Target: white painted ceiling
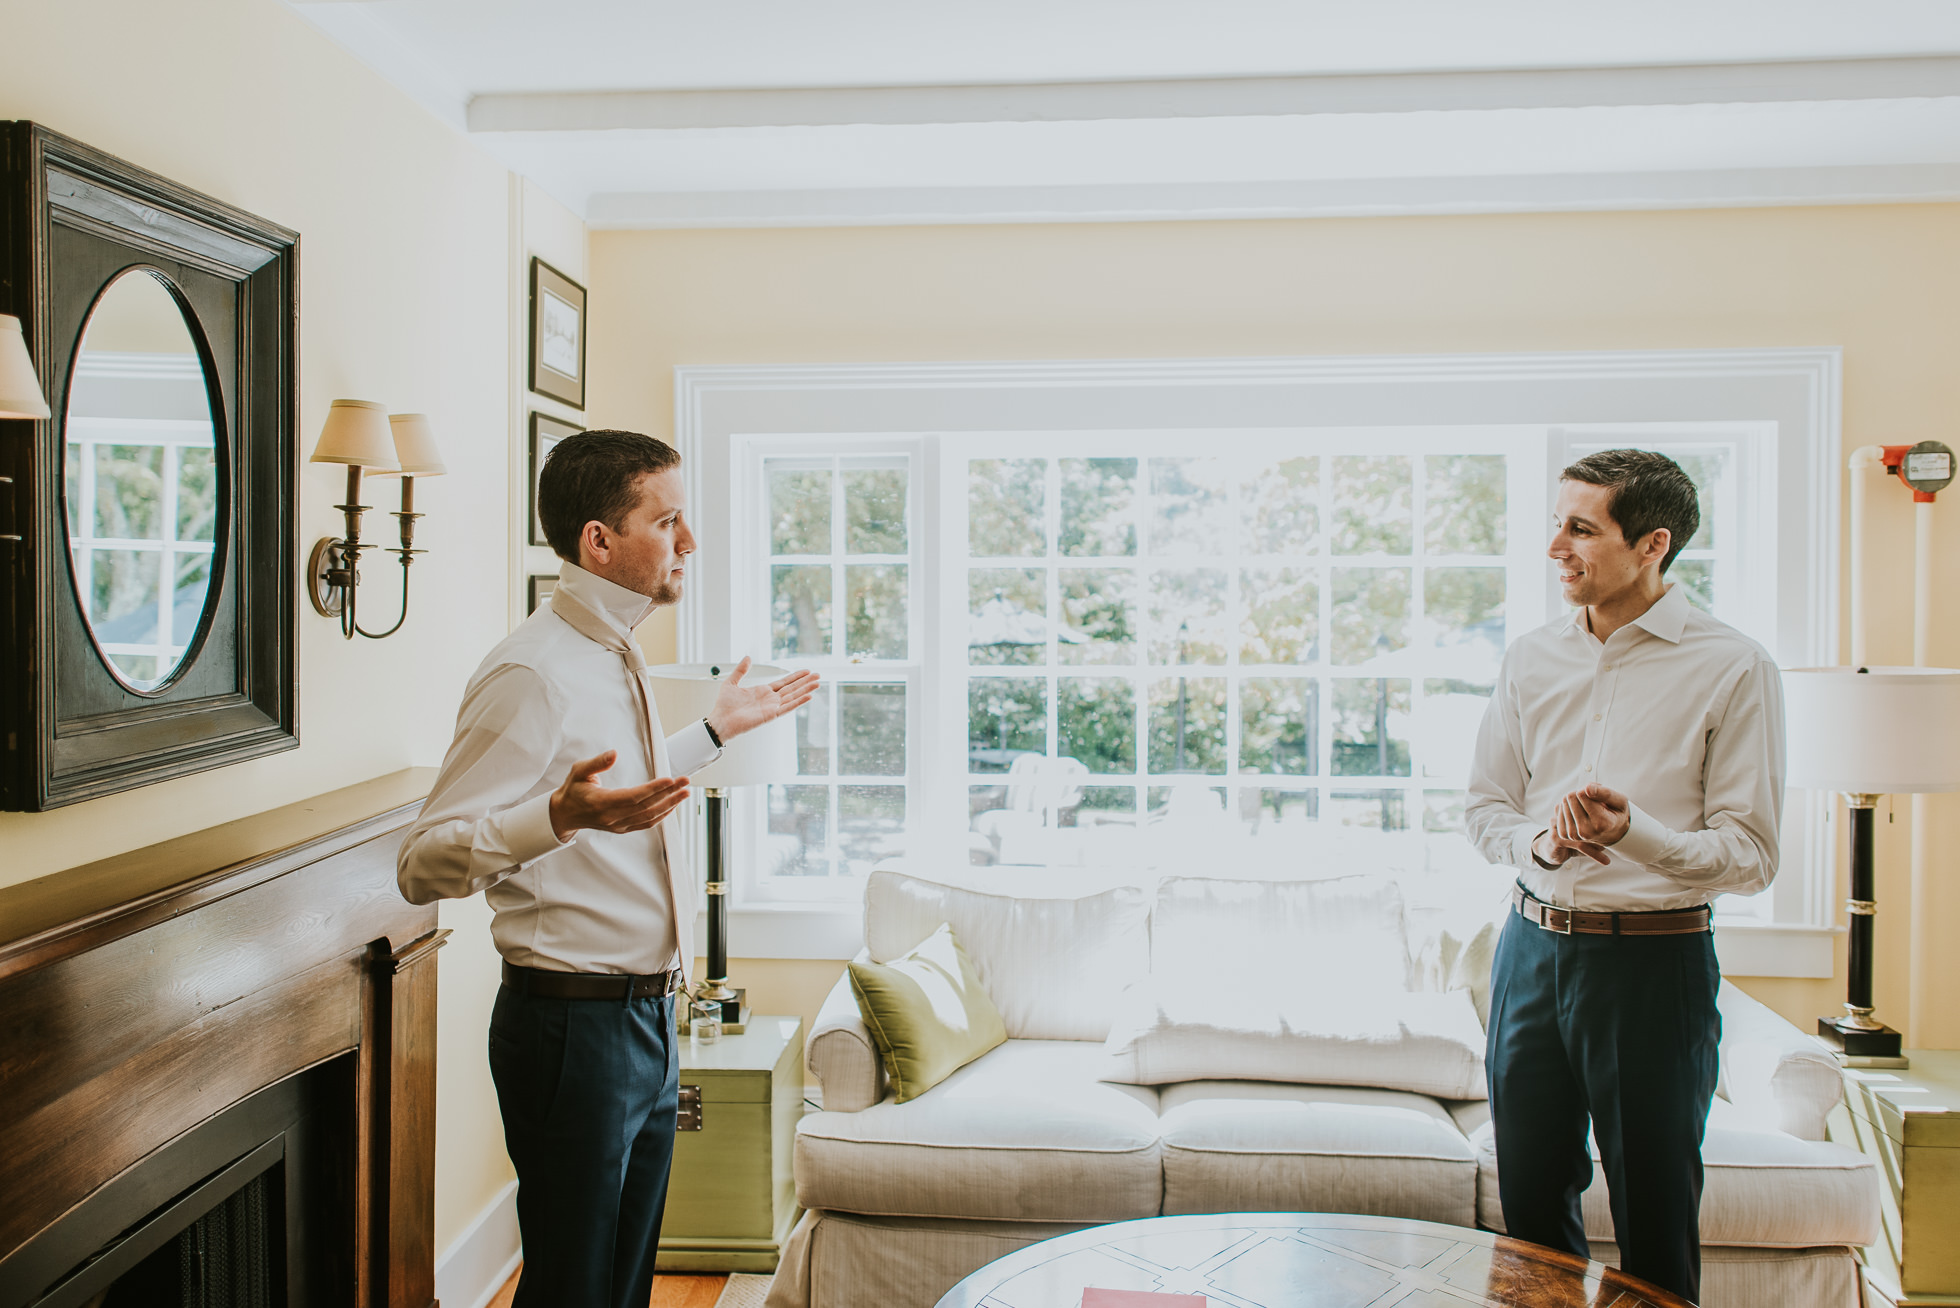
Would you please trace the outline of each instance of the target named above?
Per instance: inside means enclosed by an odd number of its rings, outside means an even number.
[[[1580,0],[989,0],[753,0],[717,6],[646,0],[282,0],[397,85],[599,227],[1186,218],[1960,199],[1960,4],[1949,0],[1666,0],[1610,4]]]

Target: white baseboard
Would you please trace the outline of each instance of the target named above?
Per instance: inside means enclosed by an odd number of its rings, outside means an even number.
[[[522,1257],[515,1201],[517,1182],[513,1180],[505,1185],[470,1225],[438,1258],[435,1270],[436,1298],[447,1308],[484,1308],[516,1270]]]

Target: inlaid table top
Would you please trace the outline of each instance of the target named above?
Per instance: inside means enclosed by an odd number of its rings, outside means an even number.
[[[1341,1214],[1267,1213],[1159,1217],[1096,1227],[1036,1243],[981,1268],[950,1289],[937,1308],[1079,1308],[1086,1288],[1204,1297],[1206,1308],[1613,1308],[1693,1308],[1687,1301],[1610,1268],[1525,1242],[1465,1228],[1412,1220]]]

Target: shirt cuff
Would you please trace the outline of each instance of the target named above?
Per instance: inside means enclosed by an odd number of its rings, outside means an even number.
[[[670,765],[675,776],[688,776],[717,759],[723,751],[713,744],[704,720],[698,720],[668,735],[666,742]]]
[[[1656,819],[1647,814],[1636,805],[1629,803],[1629,829],[1612,848],[1630,860],[1649,867],[1657,864],[1665,855],[1672,832]]]
[[[559,840],[551,822],[550,807],[553,792],[546,792],[516,805],[502,813],[500,824],[506,847],[520,867],[574,842]]]
[[[1532,848],[1537,835],[1544,829],[1533,830],[1527,823],[1516,828],[1513,840],[1514,848],[1513,864],[1520,869],[1524,869],[1542,866],[1537,860]]]

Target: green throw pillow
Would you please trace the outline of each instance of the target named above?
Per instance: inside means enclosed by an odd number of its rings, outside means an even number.
[[[1007,1035],[997,1009],[982,988],[973,964],[947,924],[942,924],[929,938],[902,957],[884,964],[852,962],[849,967],[852,988],[861,1014],[876,1044],[899,1103],[918,1097],[963,1066],[1004,1042]]]

